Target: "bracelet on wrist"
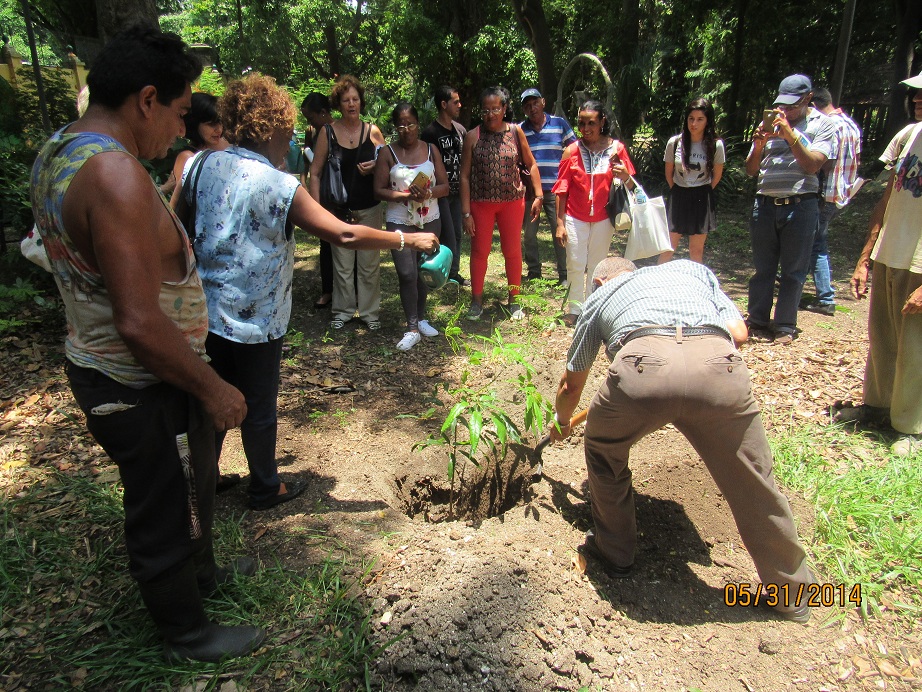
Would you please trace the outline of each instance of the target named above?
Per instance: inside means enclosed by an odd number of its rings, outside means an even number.
[[[571,427],[569,419],[565,422],[560,420],[556,412],[555,412],[554,416],[554,420],[557,425],[561,428],[567,428]]]
[[[395,233],[399,234],[400,240],[400,247],[399,245],[398,251],[402,251],[404,249],[405,245],[405,238],[404,234],[402,230],[397,229]]]

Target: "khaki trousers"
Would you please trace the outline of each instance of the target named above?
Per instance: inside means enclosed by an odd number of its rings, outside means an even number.
[[[610,367],[607,380],[594,397],[587,418],[585,446],[597,546],[614,565],[627,566],[633,563],[637,534],[629,455],[633,443],[670,422],[683,433],[698,452],[728,503],[746,547],[764,584],[808,584],[813,582],[788,503],[773,481],[771,451],[762,425],[759,409],[751,393],[748,371],[737,350],[720,336],[685,336],[680,343],[675,337],[649,336],[631,340],[619,352]]]
[[[332,245],[332,254],[334,273],[332,307],[332,317],[341,319],[346,322],[352,319],[358,311],[359,318],[367,323],[379,321],[380,301],[380,258],[381,254],[379,250],[349,250]],[[377,230],[381,230],[383,217],[383,206],[379,204],[368,209],[351,211],[356,224],[369,226]]]
[[[864,383],[864,402],[869,405],[889,409],[892,427],[897,431],[906,434],[922,434],[922,314],[903,315],[901,311],[910,294],[922,285],[922,274],[891,268],[876,261],[873,270],[868,331],[870,344]]]

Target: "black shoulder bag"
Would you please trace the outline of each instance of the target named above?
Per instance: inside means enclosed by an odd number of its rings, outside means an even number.
[[[197,233],[195,226],[195,221],[197,205],[197,195],[198,183],[205,160],[215,151],[208,149],[200,152],[185,178],[179,192],[180,200],[176,213],[183,225],[190,240],[194,243]]]
[[[326,209],[341,218],[346,209],[348,201],[348,193],[343,182],[342,171],[342,152],[338,143],[334,140],[332,132],[332,125],[327,125],[328,154],[326,162],[321,172],[320,189],[320,203]]]

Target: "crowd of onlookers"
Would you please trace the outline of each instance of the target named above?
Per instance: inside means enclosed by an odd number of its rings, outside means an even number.
[[[855,176],[861,140],[853,123],[804,75],[787,76],[754,132],[745,170],[759,179],[750,227],[755,272],[749,286],[748,326],[708,269],[692,262],[665,263],[686,234],[691,258],[701,263],[705,237],[716,225],[713,189],[720,181],[725,155],[710,103],[696,98],[685,110],[682,133],[669,140],[664,157],[672,248],[659,258],[665,265],[638,269],[622,258],[607,258],[614,229],[607,204],[612,194],[641,196],[627,149],[614,137],[603,104],[589,99],[578,107],[579,139],[564,119],[546,114],[541,92],[528,88],[520,97],[526,119],[511,123],[509,92],[499,86],[485,89],[480,96],[480,124],[468,132],[456,122],[461,105],[455,88],[437,89],[438,119],[423,129],[413,105],[400,102],[391,113],[396,138],[388,145],[378,127],[363,120],[364,88],[350,75],[339,77],[329,97],[313,93],[302,106],[310,123],[307,184],[286,172],[297,112],[290,96],[269,77],[254,73],[229,83],[221,99],[191,92],[202,66],[178,36],[140,25],[116,36],[101,50],[88,76],[89,99],[82,117],[53,134],[39,152],[31,176],[31,203],[43,252],[65,306],[67,377],[92,435],[120,468],[129,567],[171,659],[213,661],[249,654],[267,637],[258,627],[216,625],[206,613],[201,599],[239,575],[253,575],[257,562],[245,557],[218,567],[211,541],[219,456],[226,430],[239,426],[250,473],[249,507],[260,512],[300,496],[304,482],[280,479],[276,462],[277,402],[282,344],[291,313],[295,226],[326,242],[321,251],[322,292],[315,307],[331,309],[333,330],[357,316],[372,330],[380,328],[379,252],[392,251],[408,328],[397,347],[404,351],[438,332],[425,315],[428,284],[417,260],[453,251],[444,273],[461,286],[462,235],[470,236],[470,320],[481,318],[488,257],[498,225],[508,288],[507,316],[520,320],[523,253],[530,280],[542,275],[536,229],[542,208],[553,231],[558,282],[569,289],[565,320],[575,326],[574,343],[556,401],[556,433],[566,435],[594,356],[603,343],[611,356],[627,344],[664,347],[680,361],[695,356],[696,371],[643,370],[648,352],[625,349],[620,359],[634,363],[620,382],[617,370],[591,405],[585,439],[597,530],[585,546],[606,560],[617,578],[630,575],[634,524],[627,456],[632,442],[669,420],[695,439],[720,486],[742,505],[753,498],[760,513],[743,512],[741,529],[764,582],[810,582],[786,503],[771,481],[768,445],[735,343],[758,331],[782,345],[793,342],[803,281],[814,272],[819,312],[835,314],[826,243],[828,224],[861,185]],[[922,450],[922,225],[922,122],[898,133],[883,158],[894,167],[851,281],[855,298],[867,295],[870,262],[874,261],[864,404],[839,411],[838,421],[890,423],[899,435],[891,450],[901,456]],[[169,204],[138,160],[163,159],[178,137],[186,136],[190,150],[177,156]],[[921,75],[903,82],[915,91],[915,118],[922,121]],[[714,347],[722,351],[722,385],[714,386]],[[784,613],[790,620],[807,621],[808,607]],[[712,411],[740,425],[714,427]]]

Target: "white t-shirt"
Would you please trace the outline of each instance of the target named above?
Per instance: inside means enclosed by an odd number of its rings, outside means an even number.
[[[901,269],[922,275],[922,224],[918,221],[922,215],[922,123],[915,126],[896,158],[893,186],[878,239],[871,256],[874,261],[880,262],[893,269]],[[901,131],[887,149],[903,134]]]
[[[682,135],[675,135],[668,141],[663,162],[669,162],[671,157],[674,164],[673,182],[681,187],[695,187],[709,185],[712,179],[708,172],[706,152],[703,142],[692,142],[689,157],[689,166],[685,167],[682,154]],[[725,153],[723,141],[718,138],[716,145],[714,164],[725,164]]]
[[[892,168],[902,150],[911,136],[914,128],[921,125],[918,123],[912,123],[903,128],[891,141],[878,159],[884,163],[887,170],[893,169]]]

